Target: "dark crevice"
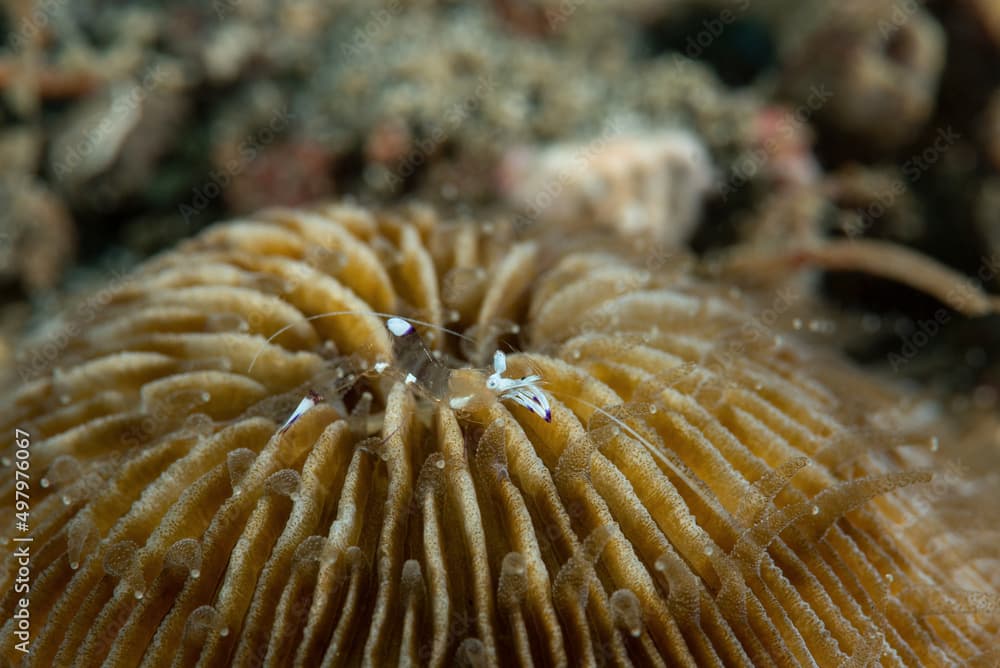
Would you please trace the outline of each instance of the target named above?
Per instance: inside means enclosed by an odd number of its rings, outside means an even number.
[[[708,64],[722,81],[731,86],[743,86],[751,84],[763,73],[776,65],[776,49],[768,27],[762,22],[733,10],[714,11],[703,9],[694,9],[680,16],[672,15],[647,27],[644,34],[644,51],[646,56],[657,57],[676,53]]]

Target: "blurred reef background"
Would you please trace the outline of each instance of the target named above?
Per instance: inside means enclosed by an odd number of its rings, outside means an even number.
[[[322,198],[350,198],[366,204],[429,202],[454,217],[515,215],[529,225],[568,226],[583,216],[618,232],[653,231],[660,242],[704,259],[736,246],[767,248],[797,240],[844,238],[890,241],[917,250],[963,273],[986,292],[1000,293],[1000,7],[996,0],[481,0],[175,0],[171,1],[1,0],[0,9],[0,361],[10,364],[14,345],[46,313],[210,223],[268,206],[304,204]],[[905,285],[851,272],[829,272],[815,284],[837,313],[817,331],[863,362],[960,391],[955,401],[991,407],[1000,388],[1000,324],[997,317],[940,319],[942,303]],[[932,322],[938,325],[928,343],[898,366],[899,352]]]

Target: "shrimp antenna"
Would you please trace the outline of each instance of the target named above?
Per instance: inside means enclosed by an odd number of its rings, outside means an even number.
[[[351,310],[327,312],[306,317],[302,320],[291,323],[279,329],[266,339],[252,359],[247,369],[247,373],[251,372],[257,360],[269,343],[286,331],[302,322],[307,322],[328,317],[348,315],[367,315],[385,318],[398,318],[414,324],[426,326],[450,334],[474,344],[479,344],[476,340],[459,332],[431,322],[384,312]]]
[[[612,414],[603,408],[578,396],[563,392],[558,392],[551,389],[547,391],[553,395],[566,397],[579,402],[595,410],[608,418],[618,426],[626,433],[641,444],[653,458],[658,460],[673,472],[690,487],[693,492],[704,498],[703,489],[692,480],[684,470],[629,425],[618,417]]]

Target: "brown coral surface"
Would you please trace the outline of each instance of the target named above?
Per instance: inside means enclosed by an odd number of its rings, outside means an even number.
[[[85,331],[54,349],[54,368],[3,393],[2,427],[31,441],[30,653],[17,650],[17,558],[4,560],[1,644],[6,663],[34,666],[464,664],[621,665],[938,665],[995,662],[997,586],[986,529],[948,534],[944,518],[965,529],[979,489],[927,486],[952,433],[930,410],[825,352],[764,327],[767,299],[701,280],[659,258],[516,235],[502,225],[443,224],[423,209],[384,214],[340,205],[313,211],[275,210],[209,230],[123,279]],[[395,313],[464,332],[472,341],[423,325],[419,334],[452,370],[448,386],[406,382],[384,319],[371,311]],[[552,406],[551,423],[485,390],[483,370],[495,349],[510,346],[508,377],[539,373]],[[4,536],[16,536],[13,469],[2,480]],[[280,427],[310,389],[326,397],[286,429]],[[20,461],[16,443],[2,452],[9,467]]]

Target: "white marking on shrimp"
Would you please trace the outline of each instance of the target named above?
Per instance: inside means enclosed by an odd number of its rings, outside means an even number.
[[[397,317],[388,318],[387,327],[394,336],[401,337],[414,330],[413,329],[409,322]]]
[[[405,374],[404,384],[418,386],[437,398],[443,400],[445,389],[431,377],[436,369],[446,376],[451,370],[441,363],[439,350],[432,353],[424,346],[414,328],[414,324],[429,326],[476,344],[474,339],[454,330],[429,322],[376,311],[332,311],[306,317],[305,322],[336,316],[374,316],[387,318],[385,327],[397,338],[403,340],[403,345],[409,347],[409,355],[414,356],[414,351],[422,352],[427,361]],[[547,422],[551,422],[551,408],[548,398],[539,385],[542,381],[541,376],[534,374],[517,379],[504,377],[506,369],[506,355],[498,349],[494,354],[493,371],[487,378],[486,387],[501,400],[512,400]],[[310,391],[315,397],[306,396],[280,430],[286,431],[301,415],[324,398]],[[449,398],[449,405],[455,410],[463,408],[473,400],[474,395]],[[382,361],[373,364],[373,370],[381,375],[394,367],[393,363]],[[264,345],[269,343],[282,333],[295,325],[291,323],[281,328],[266,339]],[[257,359],[263,351],[263,344],[249,364],[247,374],[252,370]]]
[[[278,433],[282,435],[296,421],[304,414],[318,403],[320,403],[325,400],[321,395],[311,389],[307,395],[303,398],[295,409],[279,430]]]
[[[511,400],[539,416],[547,422],[551,422],[551,407],[545,394],[538,385],[542,380],[541,376],[535,374],[516,379],[507,378],[502,375],[506,370],[506,355],[498,349],[494,355],[494,371],[487,379],[486,384],[487,388],[495,392],[501,400],[507,399]]]
[[[455,410],[459,410],[464,408],[470,403],[473,398],[473,395],[467,395],[462,397],[454,397],[449,400],[449,405],[451,409]]]

